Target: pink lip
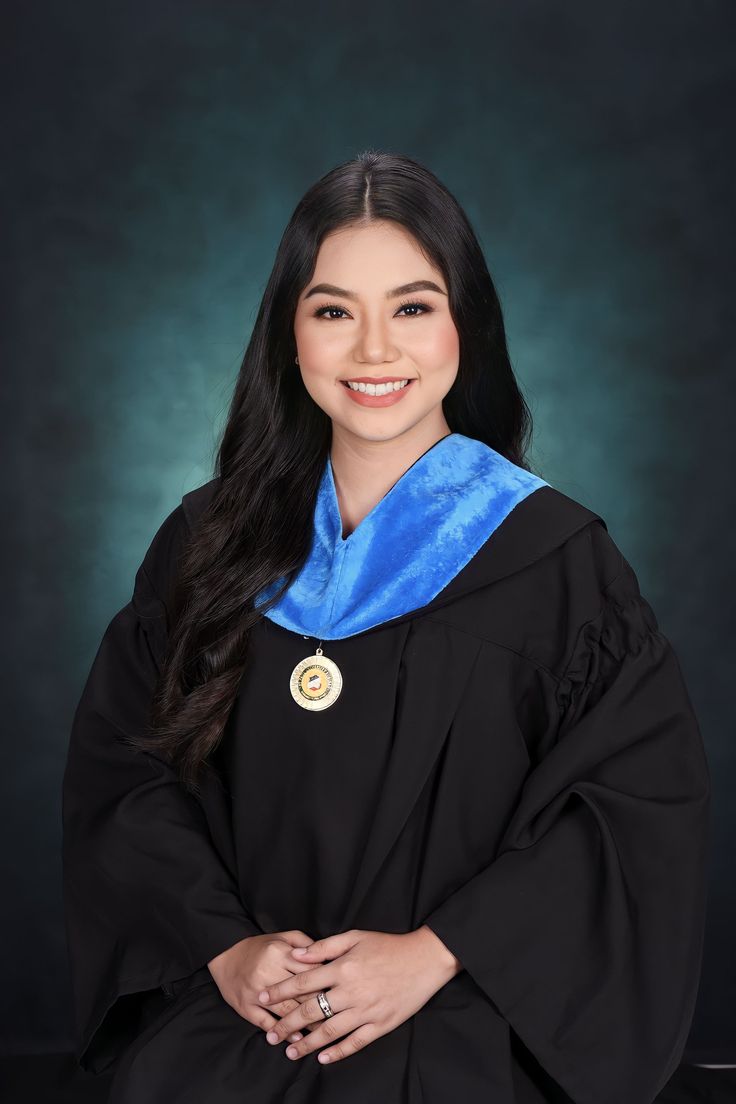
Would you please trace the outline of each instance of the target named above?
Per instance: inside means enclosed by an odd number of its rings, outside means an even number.
[[[392,405],[401,400],[412,387],[414,380],[412,379],[401,389],[389,392],[383,395],[371,395],[366,392],[355,391],[347,386],[346,380],[341,382],[350,399],[359,405],[370,407],[384,407]],[[366,381],[351,380],[351,382],[390,382],[386,377],[383,381],[364,380]],[[400,379],[407,377],[396,377]]]

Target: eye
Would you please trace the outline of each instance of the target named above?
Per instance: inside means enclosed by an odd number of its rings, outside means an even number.
[[[413,308],[411,309],[419,308],[422,313],[429,313],[434,309],[424,302],[416,301],[401,302],[400,309],[404,309]],[[409,315],[406,317],[417,317],[420,315]]]
[[[338,306],[333,304],[329,304],[319,308],[314,311],[314,317],[320,317],[324,315],[328,312],[340,312],[345,313],[344,308]]]
[[[422,313],[429,313],[434,309],[426,303],[419,301],[407,301],[401,303],[399,309],[402,310],[418,310]],[[335,304],[328,304],[315,310],[314,317],[319,317],[326,316],[328,312],[334,312],[345,315],[346,313],[345,309]],[[419,314],[409,314],[405,317],[419,317]]]

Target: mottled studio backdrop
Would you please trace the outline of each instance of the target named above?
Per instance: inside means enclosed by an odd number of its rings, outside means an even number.
[[[103,630],[131,593],[134,572],[157,526],[185,492],[210,478],[215,440],[283,227],[302,192],[331,166],[370,146],[408,153],[432,168],[463,203],[480,237],[504,306],[512,359],[536,420],[532,461],[546,480],[603,515],[678,652],[705,738],[714,785],[710,913],[702,984],[688,1052],[693,1061],[736,1061],[734,648],[733,388],[733,148],[735,4],[728,2],[489,2],[362,4],[24,0],[2,4],[3,206],[8,231],[0,255],[3,285],[2,408],[4,578],[2,916],[2,1046],[8,1053],[71,1047],[69,991],[61,904],[60,786],[71,717]]]

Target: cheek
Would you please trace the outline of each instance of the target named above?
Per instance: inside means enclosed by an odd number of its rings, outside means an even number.
[[[294,330],[295,339],[300,350],[300,360],[310,358],[319,359],[330,355],[331,351],[344,350],[346,332],[337,324],[313,322],[311,320],[307,323],[302,325],[295,323]]]
[[[459,336],[453,321],[449,318],[433,328],[432,332],[422,350],[422,358],[427,368],[443,369],[451,366],[456,368],[459,357]]]
[[[455,358],[459,356],[459,336],[453,321],[449,320],[446,326],[442,327],[439,337],[439,343],[446,356]]]
[[[344,358],[344,349],[338,345],[334,338],[315,327],[309,326],[301,327],[295,326],[295,333],[302,376],[308,389],[319,388],[334,380],[337,369]]]
[[[345,363],[345,350],[336,348],[334,344],[310,335],[299,342],[299,366],[294,367],[301,371],[303,383],[313,398],[319,402],[328,401],[328,396],[333,393],[336,379]]]

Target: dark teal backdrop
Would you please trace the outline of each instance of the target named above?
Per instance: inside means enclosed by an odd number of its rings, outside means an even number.
[[[734,602],[732,280],[734,51],[733,3],[458,2],[341,4],[28,0],[3,4],[4,207],[9,223],[2,254],[5,615],[3,779],[3,1046],[9,1053],[70,1047],[69,992],[60,891],[60,784],[71,716],[102,632],[130,594],[135,570],[154,531],[184,492],[210,478],[214,443],[282,230],[299,196],[321,173],[367,146],[409,153],[432,168],[463,203],[481,239],[504,306],[512,360],[535,417],[534,463],[546,480],[603,515],[678,652],[703,731],[712,771],[714,799],[710,915],[701,991],[687,1055],[694,1061],[736,1061],[734,667]]]

